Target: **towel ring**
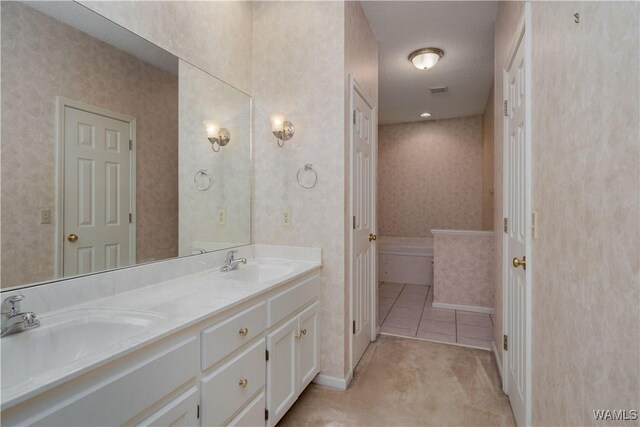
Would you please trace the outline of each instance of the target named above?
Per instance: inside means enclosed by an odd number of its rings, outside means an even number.
[[[195,173],[194,178],[194,184],[197,190],[202,191],[206,191],[211,187],[212,183],[212,179],[209,173],[208,173],[207,169],[200,169]],[[200,179],[202,176],[206,177],[206,184],[204,185],[200,185],[199,183]]]
[[[316,185],[318,177],[316,170],[313,168],[312,164],[308,163],[310,164],[306,164],[297,171],[297,181],[300,186],[306,189],[308,189],[312,188]],[[301,172],[308,172],[308,171],[312,172],[314,176],[313,181],[310,185],[306,185],[302,183],[301,176]]]

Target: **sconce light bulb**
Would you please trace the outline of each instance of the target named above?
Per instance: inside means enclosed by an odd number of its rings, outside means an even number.
[[[276,114],[272,116],[272,131],[281,131],[283,128],[284,122],[285,120],[283,115],[279,114]]]
[[[206,129],[207,135],[208,138],[212,138],[217,137],[217,132],[218,134],[219,127],[215,122],[208,120],[204,122],[204,124]]]

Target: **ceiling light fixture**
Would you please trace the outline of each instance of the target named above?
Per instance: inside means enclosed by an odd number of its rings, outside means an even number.
[[[420,117],[426,118],[431,116],[431,113],[425,112],[423,113],[422,114],[421,112]]]
[[[436,48],[425,48],[414,51],[410,54],[408,58],[413,64],[417,69],[427,70],[435,66],[438,62],[444,55],[444,51],[440,49]]]

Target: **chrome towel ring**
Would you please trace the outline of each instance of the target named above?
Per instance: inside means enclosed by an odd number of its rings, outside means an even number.
[[[318,177],[316,170],[313,168],[312,164],[309,163],[298,169],[296,177],[297,177],[297,181],[300,186],[306,189],[312,188],[316,185]],[[312,178],[311,178],[304,184],[300,174],[304,172],[309,174],[312,174]]]
[[[194,178],[194,184],[197,190],[202,191],[207,191],[211,187],[212,183],[212,179],[210,175],[206,169],[200,169],[195,173]]]

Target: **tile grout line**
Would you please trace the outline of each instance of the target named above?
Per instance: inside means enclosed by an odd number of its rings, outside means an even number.
[[[402,284],[402,288],[396,297],[396,298],[394,301],[394,302],[385,316],[385,317],[380,325],[380,328],[382,328],[386,319],[393,309],[399,297],[403,291],[406,285],[407,284]],[[378,303],[379,305],[379,300]]]
[[[428,300],[429,292],[431,292],[431,290],[429,287],[428,290],[424,300],[420,315],[420,318],[418,324],[416,328],[416,333],[415,331],[414,337],[417,337],[417,333],[421,324],[422,319],[427,300]]]

